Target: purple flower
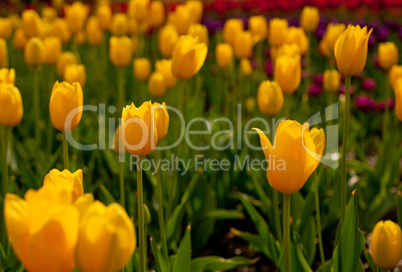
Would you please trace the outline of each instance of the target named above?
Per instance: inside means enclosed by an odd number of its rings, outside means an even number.
[[[321,73],[319,73],[315,75],[314,78],[314,83],[321,85],[322,85],[323,81],[323,74]]]
[[[371,48],[375,46],[377,42],[377,40],[375,36],[374,35],[370,35],[368,42],[368,47]]]
[[[372,91],[377,88],[375,79],[371,78],[367,78],[363,80],[362,84],[362,88],[367,91]]]
[[[268,59],[266,62],[265,69],[266,73],[270,78],[273,74],[273,65],[272,61]]]
[[[252,59],[251,60],[251,65],[253,69],[259,68],[258,67],[258,61],[254,58]]]
[[[310,96],[315,96],[313,97],[321,95],[322,91],[322,86],[318,84],[314,84],[309,87],[308,92]]]
[[[223,29],[224,21],[220,20],[210,17],[203,17],[202,21],[200,22],[203,24],[207,27],[209,33],[211,34],[215,33],[215,32]]]
[[[394,99],[392,98],[388,98],[388,99],[380,101],[376,104],[376,107],[378,111],[382,112],[384,111],[387,104],[388,102],[388,106],[389,110],[393,110],[395,105]]]
[[[364,112],[369,112],[375,110],[377,105],[376,106],[376,101],[372,98],[368,96],[364,95],[360,95],[356,97],[355,102],[356,107],[360,110]]]
[[[340,88],[340,92],[341,94],[345,94],[345,86],[343,83]],[[349,88],[350,94],[351,96],[354,92],[354,89],[353,85],[350,85],[350,90]]]
[[[375,33],[376,36],[380,42],[385,42],[390,34],[390,30],[386,27],[382,26],[380,27],[378,27],[374,30],[376,30]]]

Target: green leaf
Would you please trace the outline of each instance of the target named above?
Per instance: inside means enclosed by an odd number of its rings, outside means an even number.
[[[358,229],[357,201],[355,194],[353,192],[347,207],[346,213],[339,242],[334,251],[333,260],[333,265],[331,271],[335,272],[350,271],[356,271],[360,256],[363,250],[365,245],[365,241],[363,236],[359,228]]]
[[[103,155],[106,163],[111,172],[116,175],[119,174],[119,164],[117,156],[116,156],[109,150],[103,150],[103,152],[101,152]]]
[[[244,214],[240,211],[236,210],[216,209],[217,210],[210,211],[205,213],[199,220],[204,220],[205,218],[216,219],[221,219],[225,220],[232,219],[244,219]]]
[[[168,272],[169,270],[166,261],[163,256],[160,250],[156,244],[153,238],[151,238],[150,241],[152,250],[157,266],[159,272]]]
[[[202,257],[194,259],[191,263],[191,272],[215,271],[225,271],[235,269],[239,267],[247,265],[251,265],[257,262],[258,258],[252,260],[242,257],[236,257],[229,259],[225,259],[218,256],[205,256],[207,257]]]
[[[232,234],[243,239],[244,240],[249,243],[249,248],[257,252],[261,252],[267,255],[270,253],[268,252],[263,251],[268,249],[267,248],[260,236],[256,234],[254,234],[247,232],[240,231],[234,228],[231,228],[230,231]]]
[[[100,188],[104,195],[106,199],[106,202],[108,203],[104,203],[107,205],[111,203],[116,202],[114,198],[107,188],[102,184],[101,183]]]
[[[173,272],[179,272],[188,271],[188,268],[191,267],[191,239],[190,235],[191,231],[191,227],[189,226],[188,226],[182,241],[179,247],[179,248],[175,262],[173,268]]]

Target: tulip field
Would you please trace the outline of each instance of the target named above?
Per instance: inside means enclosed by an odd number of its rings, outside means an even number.
[[[6,0],[0,2],[0,155],[1,169],[0,212],[0,272],[204,272],[221,271],[266,272],[316,271],[325,272],[402,271],[402,53],[402,2],[391,0],[318,1],[222,0],[159,1],[155,0],[22,1]]]

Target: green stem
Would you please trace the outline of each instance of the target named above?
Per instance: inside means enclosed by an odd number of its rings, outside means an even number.
[[[2,191],[3,199],[5,199],[5,197],[8,192],[9,173],[8,172],[8,157],[7,159],[8,151],[9,137],[11,129],[8,127],[3,127],[2,140],[3,144],[2,149]]]
[[[291,195],[285,194],[283,194],[284,201],[283,206],[283,240],[284,260],[284,272],[289,272],[291,271],[290,252],[290,207]]]
[[[180,80],[179,83],[179,96],[178,109],[180,113],[184,115],[183,110],[184,112],[184,104],[185,88],[185,81]]]
[[[325,257],[323,247],[322,235],[321,228],[321,218],[320,213],[319,194],[319,180],[317,176],[317,174],[315,174],[315,183],[314,181],[315,189],[315,200],[316,212],[317,230],[319,242],[319,248],[321,263],[323,266],[325,263]]]
[[[145,272],[146,261],[145,242],[145,231],[143,203],[143,192],[142,173],[141,162],[142,158],[140,156],[137,160],[137,195],[138,217],[138,221],[139,243],[139,250],[140,268],[140,272]]]
[[[118,76],[118,107],[119,107],[116,112],[121,114],[121,112],[124,106],[125,96],[125,91],[124,86],[125,84],[124,79],[125,81],[124,75],[125,69],[123,68],[118,68],[118,72],[117,70]]]
[[[62,142],[63,146],[63,152],[64,168],[68,170],[69,170],[69,163],[68,148],[68,144],[66,134],[63,133],[63,137],[62,135],[63,141],[62,139],[63,143]]]
[[[124,162],[120,162],[119,165],[119,175],[120,193],[120,202],[123,207],[125,207],[125,197],[124,174],[124,168],[125,164]]]
[[[34,79],[33,86],[34,84],[33,97],[33,106],[34,110],[35,126],[34,131],[35,135],[35,139],[38,149],[40,148],[41,144],[40,124],[40,115],[39,96],[39,70],[38,68],[34,70]]]
[[[345,215],[346,208],[346,204],[347,200],[346,201],[347,178],[346,164],[347,150],[347,145],[349,125],[350,113],[350,92],[351,76],[345,76],[345,98],[344,121],[344,127],[343,132],[342,149],[341,172],[341,218],[340,223],[342,227]]]
[[[272,201],[273,203],[272,208],[274,216],[274,225],[276,237],[277,237],[280,243],[282,243],[283,242],[282,237],[281,229],[279,212],[278,207],[278,191],[274,189],[273,190]]]
[[[390,89],[389,83],[387,79],[388,79],[388,75],[385,73],[383,77],[384,78],[384,82],[385,98],[384,120],[383,119],[382,135],[383,141],[385,144],[388,139],[388,134],[390,118],[389,103],[388,99],[390,99],[391,98]]]

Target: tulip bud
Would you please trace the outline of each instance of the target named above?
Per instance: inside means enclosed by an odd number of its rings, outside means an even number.
[[[253,70],[249,59],[245,58],[242,58],[240,62],[241,72],[243,76],[247,76],[246,77],[251,75]]]
[[[386,221],[379,221],[375,226],[372,233],[370,243],[371,254],[373,261],[380,269],[385,270],[390,270],[396,266],[399,262],[402,256],[401,235],[401,230],[398,224],[388,220]]]
[[[225,42],[230,44],[233,48],[235,45],[236,40],[236,36],[239,32],[243,32],[244,28],[243,21],[240,19],[229,19],[225,22],[222,33],[223,34],[223,38]]]
[[[285,40],[287,35],[288,29],[288,23],[286,19],[284,19],[274,18],[270,20],[269,25],[268,37],[269,43],[272,46],[280,46]]]
[[[3,68],[8,67],[9,62],[8,59],[8,55],[7,44],[5,40],[0,38],[0,68]]]
[[[63,44],[65,44],[70,41],[71,37],[71,34],[69,28],[65,19],[56,19],[55,24],[54,22],[54,27],[53,32],[54,30],[54,36],[59,37],[61,40]]]
[[[78,32],[75,36],[75,40],[74,42],[79,46],[84,44],[86,40],[86,34],[84,30],[82,30]]]
[[[395,84],[395,112],[399,120],[402,122],[402,79],[398,79]]]
[[[77,62],[76,58],[74,54],[70,52],[62,52],[59,57],[57,63],[56,69],[58,76],[64,76],[65,69],[68,65],[72,64],[76,64]]]
[[[186,35],[185,36],[181,36],[177,44],[174,49],[172,59],[172,70],[175,77],[182,80],[186,80],[192,77],[200,70],[203,65],[206,58],[208,49],[206,43],[200,43],[194,38],[190,36]]]
[[[288,44],[297,44],[299,48],[301,56],[302,55],[303,55],[307,52],[309,45],[309,41],[303,29],[301,28],[291,27],[288,29],[288,33],[285,42]]]
[[[333,56],[334,49],[335,47],[335,43],[345,29],[345,25],[343,24],[331,24],[331,23],[327,25],[327,28],[325,33],[321,41],[325,44],[321,46],[324,51],[322,52],[327,56]]]
[[[152,104],[149,100],[149,102],[144,102],[138,109],[133,103],[129,106],[123,109],[122,116],[123,135],[122,138],[125,139],[124,144],[127,150],[131,155],[136,156],[143,157],[148,154],[151,153],[157,144],[158,138],[156,126],[155,122],[151,113],[152,108]]]
[[[12,84],[0,83],[0,124],[6,127],[13,127],[19,124],[22,118],[23,114],[23,107],[21,95],[17,87]]]
[[[138,59],[134,59],[133,64],[134,71],[134,75],[136,79],[142,81],[146,81],[148,78],[151,72],[151,64],[149,60],[150,59],[144,58],[136,58]]]
[[[98,201],[94,201],[87,209],[82,217],[79,227],[79,237],[77,243],[75,256],[78,270],[83,272],[100,271],[121,271],[129,261],[135,249],[136,245],[135,229],[133,223],[122,206],[116,203],[109,204],[107,207],[102,203]]]
[[[59,190],[63,190],[72,195],[72,202],[75,202],[79,197],[83,195],[83,173],[81,169],[80,169],[73,173],[66,169],[60,172],[58,169],[52,169],[44,178],[43,186],[56,186]]]
[[[315,131],[313,128],[310,132],[308,123],[302,125],[296,121],[286,120],[279,123],[275,133],[274,147],[265,134],[259,129],[254,129],[258,132],[260,139],[260,143],[267,161],[271,164],[267,171],[267,179],[272,187],[284,194],[291,194],[300,190],[304,185],[311,174],[312,174],[319,164],[325,143],[325,136],[323,130]],[[288,149],[290,145],[293,149]]]
[[[49,107],[50,115],[53,126],[61,132],[65,132],[73,130],[77,126],[81,119],[82,115],[83,98],[83,94],[82,89],[80,83],[76,82],[72,84],[65,82],[59,83],[57,80],[53,87],[51,95]]]
[[[165,10],[164,3],[161,1],[152,1],[150,5],[150,11],[151,21],[153,28],[158,28],[163,25],[165,18]]]
[[[325,91],[334,93],[338,92],[340,87],[341,77],[340,73],[335,69],[331,69],[333,70],[326,70],[323,75],[323,87]]]
[[[216,46],[215,53],[216,60],[219,67],[223,68],[228,67],[232,67],[233,65],[233,50],[230,44],[226,43],[221,43]]]
[[[198,37],[198,41],[201,43],[205,43],[207,45],[209,44],[208,31],[207,27],[205,25],[199,24],[191,24],[188,31],[188,35],[193,36],[194,38]]]
[[[86,78],[86,72],[85,67],[84,65],[74,64],[70,64],[66,66],[63,77],[63,80],[71,84],[73,84],[75,82],[79,82],[82,88],[83,87],[85,86]]]
[[[25,46],[27,40],[23,29],[21,28],[20,28],[15,31],[13,39],[13,46],[18,50],[23,50]]]
[[[202,1],[194,0],[190,0],[185,2],[185,5],[189,11],[191,15],[192,24],[193,23],[200,23],[202,18],[203,12],[203,3]]]
[[[366,63],[368,46],[368,40],[371,33],[372,29],[368,32],[366,26],[362,30],[359,25],[355,26],[349,25],[347,29],[344,31],[335,44],[335,56],[338,69],[342,74],[351,76],[359,73],[363,70]]]
[[[148,88],[150,93],[152,97],[159,98],[165,95],[167,90],[167,86],[165,78],[163,74],[159,72],[156,71],[152,73],[148,81]]]
[[[112,35],[120,37],[126,35],[128,31],[127,26],[128,22],[127,17],[125,13],[118,13],[114,15],[113,14],[112,20],[109,26],[109,31],[110,31]]]
[[[131,18],[128,19],[127,28],[127,32],[132,35],[136,35],[140,32],[139,28],[138,23],[135,19]]]
[[[179,36],[176,29],[173,25],[169,24],[168,24],[164,26],[159,30],[158,41],[159,49],[163,57],[167,58],[171,58],[174,48],[179,40]]]
[[[56,19],[58,15],[57,12],[57,10],[53,7],[52,7],[47,6],[42,9],[42,13],[41,14],[43,19],[47,21],[52,21]]]
[[[402,65],[393,65],[389,71],[388,80],[390,85],[394,90],[395,88],[395,83],[397,79],[402,78]]]
[[[246,104],[245,102],[247,112],[251,114],[254,112],[255,108],[256,101],[254,97],[249,97],[248,99],[247,97]]]
[[[167,134],[169,125],[169,117],[168,110],[167,112],[165,101],[161,104],[154,102],[152,106],[152,110],[154,110],[155,114],[155,121],[158,137],[158,141],[163,139]]]
[[[72,34],[76,34],[82,30],[85,20],[88,15],[89,10],[88,6],[87,6],[81,2],[76,1],[72,4],[65,7],[65,18],[66,18],[69,29]]]
[[[268,28],[267,22],[264,16],[260,15],[261,16],[252,16],[249,18],[248,25],[249,30],[252,34],[253,35],[253,39],[259,42],[264,40],[267,36]]]
[[[26,64],[30,66],[35,68],[40,66],[45,62],[46,56],[46,51],[45,46],[42,40],[43,39],[38,38],[34,37],[36,38],[30,38],[27,43],[25,47],[24,53],[24,57]]]
[[[0,18],[0,38],[8,40],[7,39],[11,36],[12,28],[13,28],[11,19],[9,18]]]
[[[169,60],[163,59],[164,60],[160,60],[156,61],[155,66],[156,71],[162,73],[165,79],[167,88],[171,88],[175,86],[177,81],[177,80],[173,74],[172,71],[172,61],[170,58]]]
[[[272,53],[271,52],[271,56],[275,59],[278,57],[282,56],[286,56],[291,57],[300,56],[300,47],[295,43],[291,43],[293,44],[284,44],[279,47],[276,52],[276,54]]]
[[[276,59],[275,63],[274,76],[275,80],[280,86],[284,94],[290,94],[296,91],[300,84],[301,80],[301,67],[300,56],[289,57],[287,56],[281,56]]]
[[[300,25],[306,32],[311,33],[315,31],[317,29],[319,21],[320,18],[318,9],[314,7],[305,6],[302,11],[300,18]]]
[[[136,21],[140,22],[144,22],[148,17],[148,8],[150,1],[148,0],[131,0],[129,3],[129,8],[128,6],[129,11],[128,11],[130,16],[134,18],[135,18]]]
[[[56,64],[61,53],[62,47],[62,43],[60,39],[55,37],[48,37],[43,40],[45,49],[45,63],[49,64],[50,65],[56,65]]]
[[[272,82],[268,80],[264,80],[259,86],[257,96],[258,105],[260,112],[264,114],[269,116],[273,116],[279,113],[282,108],[284,101],[282,91],[280,87],[276,82]]]
[[[398,49],[395,44],[395,43],[391,42],[388,42],[384,43],[380,43],[378,47],[378,60],[381,68],[385,70],[387,70],[392,66],[397,64],[399,59]]]
[[[109,43],[109,57],[114,66],[119,67],[125,67],[129,65],[131,61],[132,55],[132,40],[126,36],[120,37],[111,36]]]
[[[111,21],[112,15],[112,11],[109,5],[105,4],[101,5],[100,5],[97,10],[97,16],[99,25],[102,30],[105,31],[107,30]]]
[[[5,68],[1,68],[0,71],[0,83],[11,84],[15,85],[15,70],[11,68],[12,69]]]
[[[93,16],[89,18],[86,27],[86,32],[88,40],[88,43],[92,46],[97,46],[101,44],[103,39],[103,33],[99,25],[98,20],[96,17]]]
[[[253,37],[250,31],[241,31],[236,34],[234,49],[235,54],[238,59],[244,58],[248,58],[252,56],[252,51],[254,44]]]
[[[41,18],[39,16],[34,10],[30,9],[31,10],[24,10],[22,14],[22,23],[25,34],[28,38],[41,36],[41,32],[43,27]]]
[[[152,218],[148,207],[144,202],[143,204],[144,220],[144,222],[145,226],[149,225],[152,220]]]

